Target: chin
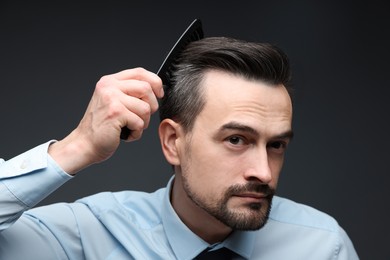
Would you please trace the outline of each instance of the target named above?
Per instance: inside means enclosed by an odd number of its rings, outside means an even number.
[[[237,210],[229,210],[228,208],[224,215],[219,217],[219,220],[234,230],[251,231],[258,230],[262,228],[266,224],[268,220],[271,207],[270,203],[264,202],[266,203],[251,203],[246,205],[245,209]]]

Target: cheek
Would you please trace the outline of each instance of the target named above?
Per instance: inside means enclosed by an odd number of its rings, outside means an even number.
[[[239,174],[242,170],[242,158],[239,156],[233,156],[225,150],[223,145],[215,143],[207,134],[200,135],[199,132],[194,135],[191,141],[187,140],[185,149],[186,153],[183,157],[182,167],[185,165],[185,173],[183,172],[187,177],[188,183],[197,190],[204,192],[211,196],[220,196],[230,185],[236,181]]]
[[[230,178],[229,175],[230,170],[227,162],[217,154],[210,151],[211,150],[205,151],[198,150],[194,148],[191,153],[191,157],[190,161],[187,165],[186,170],[186,174],[189,184],[195,188],[199,191],[210,196],[218,196],[218,194],[222,193],[224,188],[227,184]]]

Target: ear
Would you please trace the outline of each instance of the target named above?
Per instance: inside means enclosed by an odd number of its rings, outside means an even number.
[[[166,159],[170,164],[175,166],[180,165],[179,147],[178,146],[180,142],[177,142],[182,135],[182,130],[180,125],[171,119],[164,119],[159,126],[159,136],[163,153]]]

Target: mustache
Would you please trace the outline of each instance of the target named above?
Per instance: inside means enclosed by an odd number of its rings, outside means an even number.
[[[248,192],[259,193],[263,194],[267,196],[273,196],[275,193],[275,189],[270,187],[268,184],[262,184],[258,182],[250,181],[244,184],[236,184],[232,186],[227,190],[225,195],[227,196],[231,196]]]

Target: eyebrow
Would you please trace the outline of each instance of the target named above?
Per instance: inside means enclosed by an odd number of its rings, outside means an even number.
[[[254,135],[259,136],[260,134],[253,128],[249,126],[241,124],[242,123],[233,122],[229,122],[229,123],[222,125],[219,130],[221,131],[228,130],[238,130],[243,132],[247,132]]]
[[[236,130],[249,133],[256,136],[256,137],[260,136],[260,133],[258,131],[251,127],[237,122],[230,122],[226,124],[225,124],[220,127],[219,131],[230,130]],[[281,133],[273,137],[273,138],[278,139],[287,139],[291,140],[292,139],[294,135],[293,130],[288,130],[288,131]]]

